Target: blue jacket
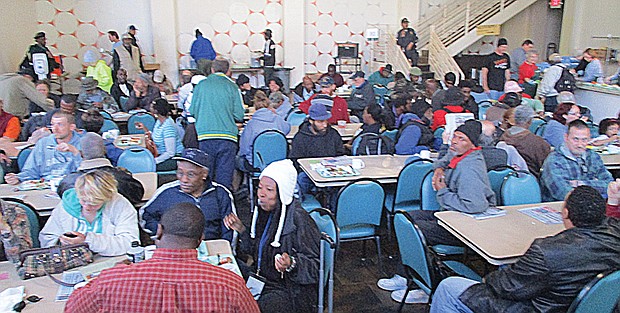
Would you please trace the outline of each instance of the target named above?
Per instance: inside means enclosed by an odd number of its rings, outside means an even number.
[[[408,126],[402,130],[398,141],[395,145],[395,150],[396,154],[401,155],[410,155],[418,153],[423,150],[428,150],[428,147],[423,145],[418,145],[422,134],[420,128],[413,124]],[[403,125],[412,119],[420,120],[418,116],[412,113],[404,113],[400,123]]]
[[[36,144],[33,150],[28,157],[21,172],[16,175],[21,181],[44,178],[48,178],[51,174],[52,170],[61,170],[63,176],[76,171],[80,164],[82,159],[80,155],[75,155],[70,152],[61,152],[56,149],[57,145],[56,136],[53,134],[39,140]],[[80,150],[80,137],[78,133],[73,130],[71,139],[68,143]]]
[[[249,162],[249,164],[253,165],[252,151],[254,139],[263,131],[273,129],[281,131],[285,135],[289,133],[291,126],[283,118],[266,108],[261,108],[254,113],[251,120],[248,121],[240,138],[239,155],[245,157]]]
[[[196,205],[202,210],[206,221],[204,234],[205,240],[218,239],[225,239],[232,242],[233,236],[233,231],[225,226],[223,222],[224,217],[232,213],[236,213],[232,194],[223,186],[209,180],[205,181],[205,187],[204,191],[200,197],[196,198],[180,190],[180,183],[178,180],[162,185],[140,211],[142,220],[141,224],[145,230],[155,233],[159,222],[164,213],[175,204],[187,202]]]
[[[192,44],[190,52],[190,56],[196,61],[203,59],[213,60],[216,58],[216,54],[213,48],[211,41],[203,36],[199,36]]]
[[[543,137],[551,146],[557,149],[564,143],[564,135],[568,132],[568,127],[555,120],[550,120],[545,127]]]

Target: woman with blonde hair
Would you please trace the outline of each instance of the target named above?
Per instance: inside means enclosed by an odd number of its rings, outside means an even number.
[[[54,209],[47,223],[40,233],[39,238],[42,247],[47,247],[55,245],[59,242],[63,245],[87,243],[92,251],[105,256],[123,255],[130,248],[132,241],[139,241],[137,213],[129,201],[117,192],[117,181],[110,173],[100,170],[93,170],[82,175],[76,180],[74,188],[68,190],[63,194],[62,201]]]

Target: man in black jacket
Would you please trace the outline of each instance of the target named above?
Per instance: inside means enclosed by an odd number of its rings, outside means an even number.
[[[535,240],[523,257],[516,262],[489,274],[484,279],[484,284],[462,278],[450,277],[440,283],[434,295],[431,313],[436,312],[565,312],[581,289],[599,273],[620,269],[620,224],[617,219],[605,217],[606,203],[597,190],[588,186],[578,186],[566,198],[562,214],[566,230],[554,236]]]
[[[58,195],[62,197],[63,192],[74,187],[76,179],[83,174],[95,169],[100,169],[110,173],[114,176],[118,183],[118,191],[122,196],[126,198],[134,205],[142,201],[144,193],[144,189],[141,183],[137,180],[129,173],[121,169],[112,166],[111,162],[104,156],[106,151],[102,137],[95,133],[90,132],[83,135],[80,140],[82,161],[77,171],[66,176],[60,183],[57,189]]]

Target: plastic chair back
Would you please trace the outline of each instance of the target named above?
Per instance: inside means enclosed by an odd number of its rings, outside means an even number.
[[[426,159],[417,159],[404,167],[399,174],[396,187],[395,198],[392,208],[388,208],[393,212],[395,207],[396,207],[400,204],[411,203],[419,203],[421,196],[421,187],[425,176],[432,171],[433,161]]]
[[[104,119],[104,122],[99,132],[99,133],[103,133],[110,130],[115,129],[119,129],[119,128],[115,122],[109,119]]]
[[[145,148],[137,146],[126,148],[119,157],[117,162],[117,166],[125,168],[132,173],[151,172],[156,172],[156,163],[152,153]]]
[[[500,189],[501,203],[504,205],[533,204],[542,202],[541,195],[541,190],[538,182],[535,176],[524,171],[516,171],[508,174],[504,179]]]
[[[14,204],[24,210],[27,216],[29,224],[31,240],[32,240],[33,248],[40,248],[39,236],[40,228],[39,219],[39,215],[34,208],[30,205],[17,198],[3,197],[2,199],[4,202]]]
[[[17,160],[18,167],[20,171],[21,171],[34,147],[35,146],[31,146],[23,149],[18,153]]]
[[[506,150],[500,148],[488,146],[483,146],[481,152],[484,158],[487,170],[487,171],[491,169],[503,167],[507,166],[508,162],[508,155]]]
[[[394,142],[396,141],[396,137],[398,132],[398,129],[393,129],[395,130],[387,130],[383,132],[382,131],[382,135],[389,138]]]
[[[307,115],[304,113],[300,111],[296,111],[296,112],[291,113],[288,117],[286,121],[292,126],[298,126],[302,124],[306,119]]]
[[[128,134],[142,134],[145,132],[136,128],[135,123],[139,122],[143,123],[146,128],[152,132],[154,125],[156,121],[153,116],[147,113],[142,112],[138,112],[130,116],[127,122]]]
[[[490,169],[487,173],[489,180],[491,188],[495,194],[496,198],[496,201],[498,201],[498,205],[501,205],[501,196],[500,198],[502,186],[505,177],[514,171],[514,169],[508,166],[504,166],[499,168],[494,169]]]
[[[437,192],[433,189],[432,184],[432,180],[434,175],[434,171],[429,171],[424,178],[421,185],[420,198],[420,206],[422,210],[436,211],[440,209],[440,205],[437,200]]]
[[[362,179],[351,182],[341,189],[338,195],[337,204],[336,219],[338,224],[341,229],[347,226],[358,225],[370,225],[379,226],[382,212],[385,194],[381,185],[377,182],[373,180]]]
[[[373,86],[373,90],[375,95],[375,103],[383,107],[383,105],[385,102],[385,98],[389,90],[385,87],[379,86],[374,85],[376,86]]]
[[[338,246],[339,231],[336,222],[335,218],[330,211],[322,208],[312,210],[309,214],[315,222],[321,234],[320,258],[319,285],[319,297],[318,302],[319,308],[318,312],[323,313],[324,295],[326,285],[328,288],[328,312],[333,312],[333,273],[336,250]]]
[[[100,112],[100,114],[105,118],[103,119],[107,119],[112,120],[113,119],[111,115],[107,112],[102,110],[98,112]]]
[[[544,119],[540,118],[533,118],[529,127],[529,131],[535,134],[536,134],[538,127],[540,127],[542,125],[547,123]]]
[[[542,137],[543,137],[546,127],[547,123],[542,123],[544,124],[539,125],[536,129],[534,134],[539,136]]]
[[[477,103],[479,108],[478,115],[480,119],[484,119],[482,118],[486,116],[486,112],[491,106],[492,108],[492,102],[488,100],[483,100],[479,102],[477,100]]]
[[[258,135],[254,140],[253,145],[253,167],[263,169],[272,162],[286,159],[288,152],[288,143],[284,134],[277,130],[265,130]]]
[[[616,305],[620,299],[620,271],[616,271],[607,275],[603,274],[599,274],[589,283],[582,289],[569,308],[567,312],[572,313],[587,313],[596,311],[598,313],[613,313]]]
[[[442,139],[442,136],[445,130],[445,128],[444,127],[441,127],[437,128],[434,132],[434,138],[438,139]]]
[[[398,211],[394,218],[394,227],[402,264],[419,275],[419,278],[413,278],[414,282],[425,292],[431,294],[432,285],[431,268],[427,256],[425,246],[419,231],[408,214],[403,211]]]
[[[120,99],[119,97],[120,102],[119,104],[121,109],[125,112],[127,112],[128,111],[126,106],[127,100],[128,102],[128,97],[121,96]]]

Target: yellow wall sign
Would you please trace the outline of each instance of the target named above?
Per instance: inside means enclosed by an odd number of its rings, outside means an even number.
[[[476,27],[476,32],[478,36],[493,35],[500,35],[501,25],[497,24],[493,24],[495,25],[480,25]]]

